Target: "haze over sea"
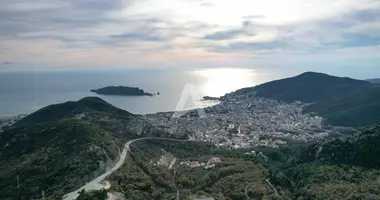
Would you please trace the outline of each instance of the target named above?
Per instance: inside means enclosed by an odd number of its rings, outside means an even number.
[[[278,77],[278,74],[272,73],[267,73],[246,69],[217,68],[217,69],[167,70],[159,69],[131,70],[85,71],[43,71],[21,72],[4,72],[0,73],[0,116],[12,116],[20,114],[28,114],[48,105],[70,101],[75,101],[88,96],[97,96],[118,107],[133,113],[142,114],[169,111],[174,111],[180,98],[186,84],[192,85],[200,96],[220,96],[240,88],[251,86],[271,80]],[[141,97],[110,96],[98,95],[89,90],[107,86],[120,86],[118,85],[139,87],[147,92],[154,93],[160,92],[160,95],[152,97],[145,96]],[[188,100],[185,109],[196,107],[207,106],[211,102],[192,101],[190,96],[186,96]]]

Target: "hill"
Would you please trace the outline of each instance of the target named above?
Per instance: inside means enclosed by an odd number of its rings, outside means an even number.
[[[359,94],[354,95],[347,97],[337,98],[333,98],[313,104],[304,108],[304,112],[314,112],[326,119],[326,124],[341,126],[355,126],[353,127],[371,126],[380,123],[380,100],[380,89],[373,88],[373,90]]]
[[[289,102],[296,101],[300,101],[308,103],[312,102],[316,102],[328,99],[335,96],[338,97],[344,97],[360,93],[371,88],[371,84],[366,81],[352,79],[332,76],[326,74],[311,72],[307,72],[300,75],[293,77],[274,81],[266,83],[254,87],[239,89],[231,95],[246,93],[256,91],[258,96],[276,100]]]
[[[293,183],[293,191],[296,196],[301,196],[305,199],[343,199],[347,200],[366,199],[371,200],[380,199],[380,183],[379,179],[380,171],[380,161],[377,159],[380,152],[379,141],[380,143],[380,126],[376,126],[363,131],[361,134],[349,137],[345,139],[334,139],[330,141],[320,143],[320,142],[315,143],[303,149],[297,157],[298,162],[291,165],[285,170],[288,177]]]
[[[380,79],[370,79],[366,80],[366,81],[376,84],[380,84]]]
[[[125,118],[133,117],[134,115],[128,112],[118,108],[112,105],[97,97],[86,97],[76,102],[72,101],[67,102],[59,104],[51,105],[45,107],[25,117],[21,121],[17,122],[15,126],[22,126],[30,124],[34,124],[49,121],[53,121],[64,118],[68,118],[76,116],[79,114],[88,113],[90,114],[95,113],[115,116]]]
[[[300,153],[300,160],[303,162],[310,162],[316,160],[321,163],[334,164],[343,164],[359,166],[367,168],[375,168],[380,169],[380,162],[377,158],[380,153],[380,149],[379,145],[380,141],[380,125],[364,130],[359,135],[351,136],[345,139],[336,139],[321,144],[317,143],[312,145]]]
[[[141,117],[119,109],[96,97],[88,97],[75,102],[69,102],[48,106],[31,114],[9,128],[0,135],[0,194],[3,199],[34,199],[41,198],[41,192],[44,191],[46,197],[51,197],[55,199],[61,199],[64,194],[77,188],[103,172],[109,166],[116,161],[119,155],[119,151],[123,148],[126,141],[134,138],[146,136],[169,136],[144,121]]]
[[[311,72],[307,72],[300,75],[293,77],[274,81],[253,87],[240,89],[235,92],[228,94],[222,98],[237,97],[246,94],[254,94],[257,96],[286,102],[301,101],[305,103],[313,103],[304,108],[304,113],[315,113],[325,118],[326,125],[343,126],[349,126],[358,127],[375,125],[380,122],[380,103],[378,100],[380,96],[380,87],[376,84],[371,84],[370,82],[348,78],[337,77],[319,73]]]

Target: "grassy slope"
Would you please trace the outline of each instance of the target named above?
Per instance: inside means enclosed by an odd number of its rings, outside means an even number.
[[[39,198],[43,189],[46,196],[54,196],[59,200],[63,194],[72,190],[104,171],[105,166],[101,165],[101,162],[110,164],[118,158],[118,149],[123,147],[125,141],[138,137],[137,133],[144,135],[150,133],[154,135],[161,134],[145,123],[138,117],[115,107],[98,98],[89,97],[76,102],[69,102],[46,107],[28,116],[0,135],[0,194],[3,199],[22,199]],[[17,176],[18,176],[21,184],[17,187]]]

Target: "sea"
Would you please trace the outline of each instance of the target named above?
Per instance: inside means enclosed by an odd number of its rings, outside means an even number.
[[[13,116],[21,114],[29,114],[48,105],[61,103],[69,101],[76,101],[82,98],[92,96],[99,97],[115,106],[136,114],[143,114],[181,110],[214,105],[218,102],[200,101],[200,98],[204,96],[216,96],[218,97],[241,88],[253,86],[279,77],[279,74],[241,68],[217,68],[207,69],[197,68],[195,69],[120,69],[115,70],[51,71],[5,72],[0,72],[0,117]],[[161,93],[152,97],[146,96],[120,96],[100,95],[90,92],[90,90],[107,86],[125,86],[138,87],[149,93]]]

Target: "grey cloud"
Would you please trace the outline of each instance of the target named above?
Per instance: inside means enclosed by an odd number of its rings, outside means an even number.
[[[246,35],[247,35],[251,36],[255,34],[251,32],[253,31],[248,31],[247,28],[254,26],[250,21],[245,20],[244,22],[243,20],[241,27],[237,28],[234,28],[230,30],[223,31],[217,32],[205,36],[201,39],[212,40],[227,40],[235,38],[239,36]]]
[[[276,40],[277,41],[263,42],[241,42],[232,44],[227,46],[217,47],[215,50],[219,52],[249,52],[263,50],[273,50],[281,48],[290,48],[290,45],[284,41]]]
[[[109,18],[108,14],[116,10],[121,9],[122,0],[109,0],[105,1],[95,0],[67,0],[61,1],[51,0],[51,3],[66,3],[61,6],[47,8],[42,11],[33,9],[20,11],[16,10],[2,10],[0,13],[0,36],[10,37],[17,36],[21,34],[53,30],[62,30],[91,27],[100,24],[114,21],[114,19]],[[26,4],[31,2],[28,0],[19,1],[19,4],[25,3]],[[6,1],[4,5],[12,4],[12,1]],[[42,1],[36,1],[33,3],[37,4]]]
[[[15,64],[13,62],[5,61],[1,63],[4,65],[6,65]]]
[[[370,28],[380,23],[380,8],[375,7],[370,9],[364,10],[347,12],[329,19],[318,20],[289,25],[279,25],[271,27],[278,31],[278,36],[274,41],[260,42],[245,42],[231,43],[227,46],[214,46],[209,48],[210,51],[225,52],[251,52],[257,54],[265,54],[276,53],[280,50],[301,53],[315,53],[344,48],[367,47],[376,46],[380,45],[380,36],[378,33],[380,30],[380,26]],[[226,40],[238,37],[247,34],[245,29],[257,26],[254,22],[247,20],[242,22],[242,26],[228,31],[222,31],[205,36],[203,39],[216,40]]]
[[[110,38],[117,39],[129,39],[138,40],[155,41],[164,41],[165,39],[165,38],[155,35],[148,34],[130,33],[126,33],[122,34],[116,35],[111,35]]]
[[[213,40],[226,40],[231,39],[236,37],[242,33],[244,33],[239,29],[235,29],[237,30],[224,31],[218,32],[204,36],[202,39]]]
[[[74,7],[78,9],[95,11],[94,10],[102,12],[102,11],[107,10],[117,10],[123,8],[127,2],[126,2],[119,0],[74,0],[65,0],[68,2]]]
[[[127,1],[123,0],[63,0],[59,1],[55,0],[36,0],[35,5],[42,1],[57,2],[63,2],[62,6],[52,6],[48,7],[44,6],[44,11],[36,10],[36,5],[34,9],[24,10],[0,10],[0,37],[5,39],[9,38],[14,39],[53,40],[62,42],[61,47],[66,48],[87,48],[99,46],[119,46],[124,45],[123,41],[170,41],[176,37],[185,35],[190,31],[195,31],[206,28],[210,26],[200,22],[189,22],[183,26],[179,26],[157,18],[147,18],[147,16],[135,16],[127,18],[120,18],[110,17],[110,14],[121,12],[122,6],[127,6],[132,0]],[[117,27],[115,31],[107,30],[108,25]],[[100,33],[90,33],[90,30],[100,30]],[[31,2],[28,0],[22,0],[18,2],[24,3]],[[116,32],[121,27],[126,27],[126,30],[121,29]],[[159,26],[165,23],[165,27]],[[6,0],[11,3],[11,0]]]

